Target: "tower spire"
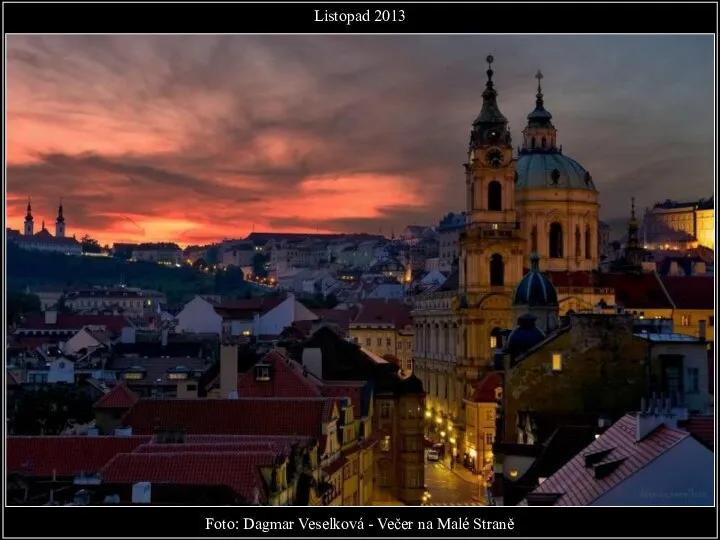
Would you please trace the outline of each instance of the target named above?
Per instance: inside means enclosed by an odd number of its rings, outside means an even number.
[[[488,55],[486,59],[488,66],[486,87],[482,95],[483,99],[483,105],[480,113],[473,123],[474,127],[482,126],[481,129],[486,130],[491,127],[503,127],[507,125],[508,121],[500,111],[497,102],[497,92],[494,87],[494,83],[493,79],[494,73],[492,66],[494,59],[493,55]]]
[[[528,116],[528,127],[540,127],[551,128],[553,127],[551,122],[552,116],[550,112],[545,109],[544,104],[544,95],[542,89],[542,82],[544,76],[540,69],[538,70],[535,76],[538,82],[537,87],[535,108]]]
[[[32,214],[31,199],[29,196],[27,205],[26,210],[27,211],[25,220],[30,222],[33,218]]]
[[[59,205],[58,210],[57,222],[60,223],[64,222],[62,197],[61,199],[60,197],[60,201]]]

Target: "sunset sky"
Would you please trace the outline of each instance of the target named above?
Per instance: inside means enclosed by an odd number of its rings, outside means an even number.
[[[552,112],[564,152],[588,168],[601,194],[601,218],[610,221],[628,216],[631,195],[641,208],[664,198],[688,199],[712,196],[714,175],[714,44],[712,36],[583,37],[501,36],[69,36],[63,37],[13,36],[7,37],[7,220],[10,227],[21,229],[28,196],[32,198],[37,231],[43,218],[52,232],[59,198],[63,197],[68,234],[89,234],[104,243],[169,240],[185,245],[242,237],[252,231],[301,231],[400,232],[406,224],[435,224],[444,213],[464,210],[464,168],[470,124],[481,108],[487,54],[492,54],[501,110],[509,118],[515,144],[534,104],[535,72],[542,68],[546,107]]]

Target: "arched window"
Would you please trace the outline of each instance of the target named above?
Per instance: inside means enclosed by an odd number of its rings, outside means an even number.
[[[469,209],[471,212],[474,210],[475,204],[475,183],[471,182],[470,188],[470,192]]]
[[[533,253],[537,253],[538,251],[538,236],[537,227],[535,224],[532,228],[531,233],[531,252]]]
[[[585,231],[585,258],[587,259],[591,259],[592,257],[591,246],[591,234],[590,229],[588,226]]]
[[[531,148],[534,149],[535,149],[536,145],[536,141],[535,137],[532,137],[531,142]]]
[[[549,254],[550,258],[563,258],[563,235],[562,224],[555,222],[550,226],[549,243]]]
[[[490,286],[504,286],[504,262],[502,256],[499,254],[493,254],[490,259]]]
[[[576,226],[575,237],[575,254],[578,259],[582,256],[581,247],[581,234],[579,226]]]
[[[501,184],[497,181],[491,181],[488,185],[488,211],[502,211],[502,189]]]
[[[544,137],[542,137],[541,142],[541,146],[543,149],[546,148],[546,138]]]

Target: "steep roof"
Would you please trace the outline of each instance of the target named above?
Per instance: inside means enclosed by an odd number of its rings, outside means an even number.
[[[238,375],[238,393],[240,397],[266,397],[289,398],[303,397],[307,398],[318,397],[322,395],[318,387],[318,380],[306,371],[302,365],[290,359],[286,359],[276,351],[270,351],[256,365],[267,365],[270,369],[270,381],[257,381],[254,368]]]
[[[690,276],[665,276],[660,278],[664,287],[676,308],[680,309],[695,310],[714,310],[715,293],[714,288],[714,280],[713,276],[698,275]]]
[[[686,421],[680,423],[680,426],[687,431],[700,442],[710,449],[714,450],[715,428],[716,424],[713,415],[694,415],[689,417]]]
[[[132,392],[125,383],[120,383],[114,387],[97,401],[93,406],[95,409],[129,409],[137,401],[137,397]]]
[[[142,444],[149,442],[150,437],[144,436],[119,437],[111,436],[11,436],[7,438],[7,466],[9,472],[18,472],[28,476],[41,477],[51,477],[54,471],[58,477],[76,476],[82,473],[95,473],[117,454],[123,452],[131,452]]]
[[[286,299],[282,298],[259,297],[257,298],[245,299],[227,302],[215,306],[215,311],[223,317],[235,320],[252,320],[256,314],[263,315],[281,304]]]
[[[235,400],[217,399],[140,399],[123,418],[123,425],[132,427],[135,433],[152,434],[157,427],[177,426],[185,429],[188,434],[244,435],[297,435],[317,437],[321,434],[323,423],[331,420],[335,405],[335,399],[321,398],[243,398]]]
[[[621,305],[627,309],[672,309],[673,306],[658,276],[654,271],[647,273],[615,273],[601,274],[601,286],[613,288],[615,292],[616,304]]]
[[[497,403],[496,389],[502,387],[503,381],[502,374],[494,372],[486,376],[475,385],[473,395],[472,393],[471,401],[477,403]]]
[[[412,326],[411,311],[411,307],[402,301],[386,299],[367,299],[362,302],[360,310],[355,318],[351,323],[352,326],[373,325],[387,325],[392,327],[397,330],[402,330],[408,326]]]
[[[275,452],[262,451],[258,452],[208,452],[186,453],[123,453],[116,456],[99,472],[105,483],[129,484],[144,481],[148,482],[184,485],[201,485],[205,486],[222,485],[229,486],[245,501],[252,502],[256,488],[261,502],[266,501],[265,484],[261,472],[261,467],[273,465],[276,456]]]
[[[659,427],[639,442],[636,441],[636,415],[628,414],[619,420],[597,439],[541,484],[532,493],[521,505],[525,505],[535,496],[553,497],[555,506],[587,506],[600,497],[626,480],[690,435],[686,432],[663,425]],[[608,471],[599,478],[596,478],[602,467],[609,467]],[[586,466],[586,458],[599,460],[590,466]]]
[[[19,326],[19,330],[59,330],[78,331],[87,326],[105,326],[108,330],[117,334],[121,333],[123,328],[132,326],[130,322],[123,316],[115,315],[90,315],[58,314],[56,324],[46,324],[44,314],[29,316],[24,323]]]

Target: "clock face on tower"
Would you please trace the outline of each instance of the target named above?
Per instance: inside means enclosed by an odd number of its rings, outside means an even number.
[[[486,161],[491,167],[495,168],[499,168],[503,164],[504,158],[503,152],[498,149],[494,148],[487,151],[486,156]]]

